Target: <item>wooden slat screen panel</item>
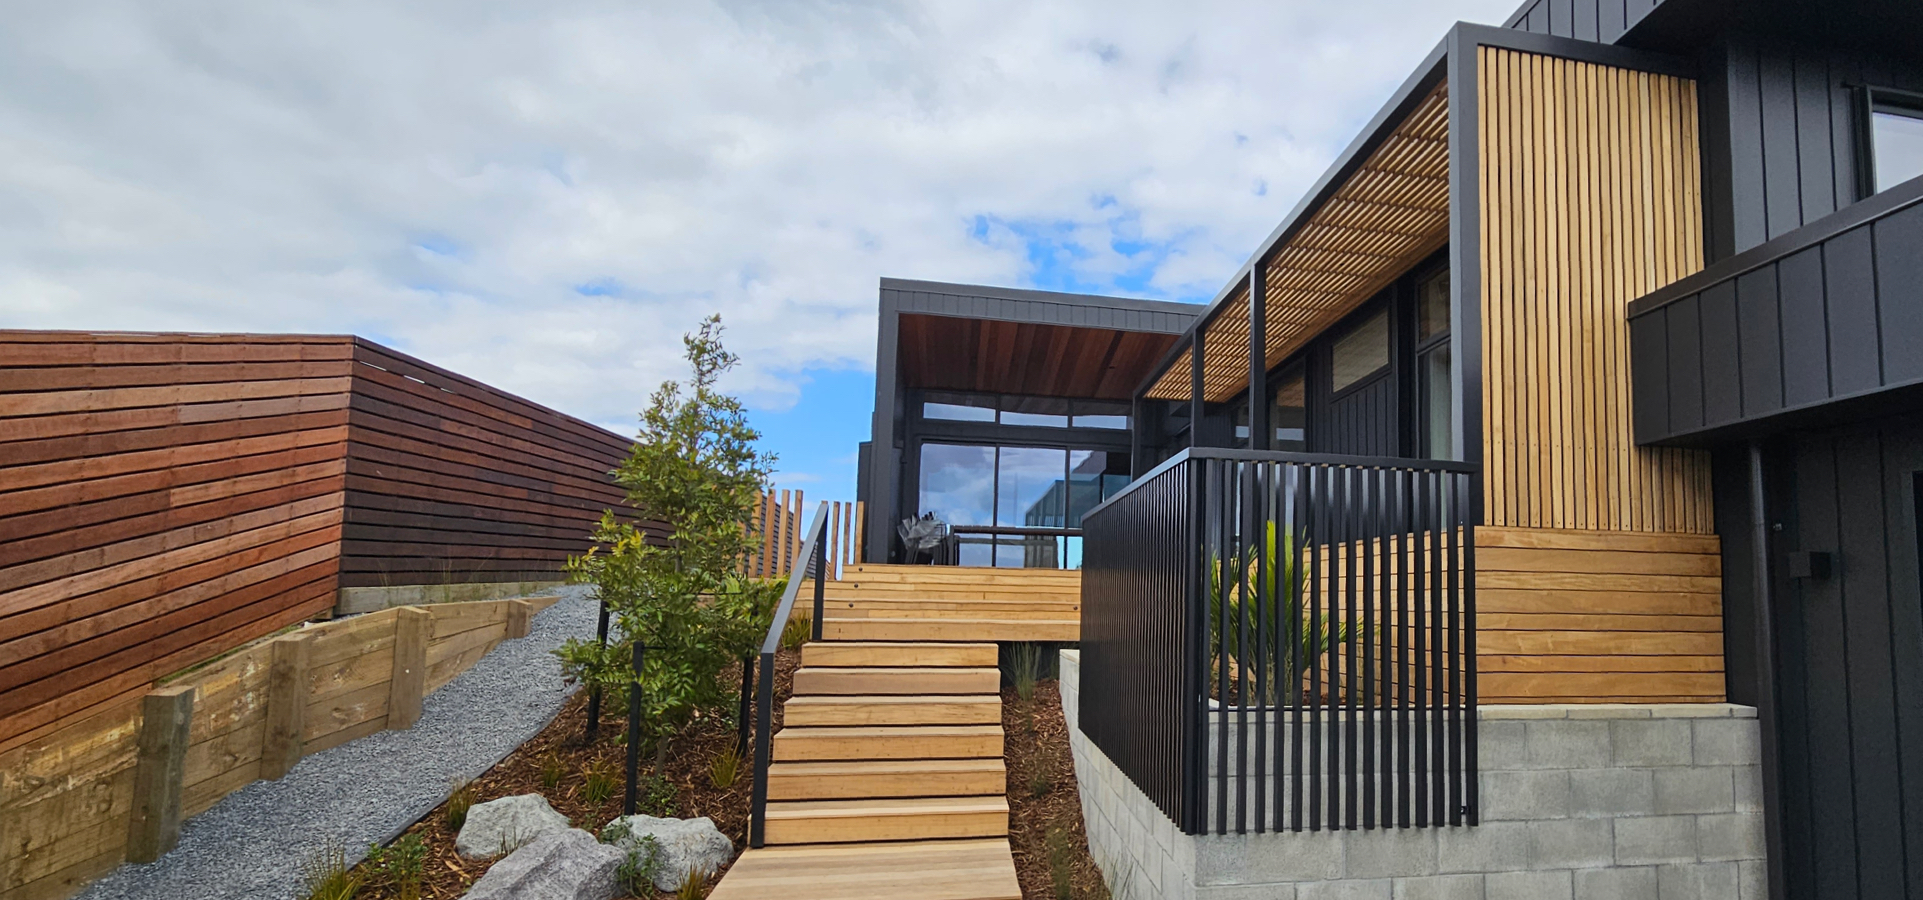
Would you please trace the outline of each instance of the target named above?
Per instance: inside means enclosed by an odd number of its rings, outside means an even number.
[[[154,679],[332,607],[335,598],[351,375],[351,338],[337,337],[142,335],[0,331],[0,748],[142,693]]]
[[[1706,534],[1713,530],[1709,457],[1699,451],[1636,447],[1631,428],[1628,303],[1703,267],[1703,238],[1695,82],[1684,79],[1485,47],[1479,49],[1485,522],[1492,525]]]
[[[1706,535],[1503,528],[1484,526],[1476,530],[1479,699],[1482,703],[1723,702],[1725,695],[1719,538]]]
[[[566,557],[584,551],[590,531],[605,509],[625,510],[625,494],[607,475],[629,454],[629,439],[380,346],[358,339],[353,346],[355,377],[350,418],[341,583],[345,587],[557,580]]]

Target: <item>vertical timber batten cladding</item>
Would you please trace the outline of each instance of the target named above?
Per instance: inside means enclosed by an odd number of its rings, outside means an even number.
[[[1486,46],[1477,48],[1483,391],[1484,528],[1478,530],[1479,649],[1485,702],[1603,702],[1720,701],[1725,694],[1719,545],[1714,530],[1708,456],[1702,451],[1637,447],[1632,437],[1627,310],[1630,301],[1703,267],[1703,250],[1695,85],[1687,79]]]
[[[145,693],[154,680],[336,606],[343,587],[556,580],[565,557],[580,550],[602,509],[621,509],[624,495],[607,477],[629,446],[616,435],[363,340],[345,336],[149,335],[0,331],[0,749]]]
[[[1685,79],[1482,46],[1479,50],[1480,85],[1485,523],[1500,526],[1701,534],[1714,532],[1708,456],[1702,452],[1636,447],[1630,424],[1628,302],[1703,268],[1695,83]]]

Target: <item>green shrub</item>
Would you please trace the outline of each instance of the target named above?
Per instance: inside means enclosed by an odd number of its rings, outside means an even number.
[[[405,834],[388,847],[370,845],[366,867],[375,873],[381,883],[393,889],[398,900],[421,900],[422,882],[427,854],[425,842],[416,834]]]
[[[648,776],[642,784],[637,796],[637,812],[658,817],[676,817],[678,810],[678,793],[671,782],[660,774]]]
[[[792,613],[782,632],[780,645],[783,650],[799,650],[812,636],[812,613],[796,612]]]
[[[616,873],[619,884],[634,897],[652,897],[655,889],[653,883],[661,862],[659,844],[651,834],[643,836],[631,846],[626,846],[633,834],[625,823],[615,820],[604,827],[600,835],[601,842],[623,848],[626,854]]]

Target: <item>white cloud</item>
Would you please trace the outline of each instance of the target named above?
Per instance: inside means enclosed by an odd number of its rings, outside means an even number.
[[[656,382],[679,371],[679,334],[709,310],[722,312],[745,365],[735,386],[766,405],[793,395],[785,374],[807,366],[871,367],[876,277],[886,275],[1021,285],[1031,273],[1016,226],[1055,226],[1094,252],[1075,266],[1083,280],[1104,284],[1141,266],[1108,246],[1116,237],[1160,248],[1148,294],[1209,297],[1456,18],[1496,22],[1516,1],[1299,3],[769,2],[620,4],[604,2],[151,2],[15,4],[0,50],[0,326],[356,332],[596,421],[627,422]],[[974,237],[978,216],[1004,226]]]

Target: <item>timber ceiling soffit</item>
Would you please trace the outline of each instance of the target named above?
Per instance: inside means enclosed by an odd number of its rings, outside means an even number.
[[[1447,83],[1437,86],[1333,196],[1314,212],[1308,223],[1271,255],[1267,277],[1266,330],[1267,365],[1270,369],[1447,242],[1449,216]],[[1209,402],[1225,402],[1248,387],[1249,324],[1246,285],[1227,301],[1220,315],[1206,327],[1204,395]],[[1148,399],[1189,400],[1191,367],[1179,360],[1147,392]]]

